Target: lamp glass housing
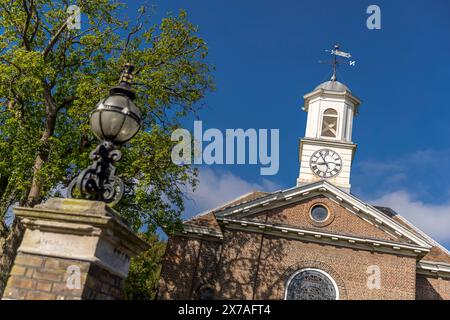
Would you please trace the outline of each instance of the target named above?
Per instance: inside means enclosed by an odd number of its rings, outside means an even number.
[[[101,140],[105,140],[120,144],[127,142],[136,135],[140,128],[141,124],[141,113],[137,107],[130,98],[125,95],[119,94],[113,94],[98,103],[90,118],[90,124],[92,132]]]

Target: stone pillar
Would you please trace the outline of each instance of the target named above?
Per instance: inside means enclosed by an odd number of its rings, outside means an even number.
[[[130,259],[143,251],[148,249],[148,245],[143,241],[125,224],[116,211],[109,207],[103,202],[73,199],[51,198],[46,202],[33,208],[27,208],[19,207],[14,209],[15,216],[19,219],[25,229],[22,241],[18,249],[3,295],[3,299],[45,299],[49,300],[80,299],[118,299],[122,297],[124,281],[129,271]]]

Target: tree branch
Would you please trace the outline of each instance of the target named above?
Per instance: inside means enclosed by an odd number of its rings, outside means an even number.
[[[38,12],[34,6],[34,13],[36,16],[35,28],[30,39],[31,44],[33,42],[37,33],[39,29],[40,23],[40,18]]]
[[[32,16],[32,11],[30,11],[27,5],[27,0],[22,0],[23,7],[26,14],[27,15],[24,28],[23,29],[22,37],[23,43],[26,49],[29,50],[30,50],[30,46],[27,35],[29,26]],[[31,0],[30,8],[31,7],[33,6],[33,0]]]
[[[58,111],[66,107],[74,101],[75,101],[76,97],[77,96],[72,96],[68,98],[62,100],[57,109]]]
[[[9,64],[15,67],[19,72],[20,73],[22,73],[22,71],[21,67],[11,61],[8,60],[2,56],[0,56],[0,60]]]
[[[135,34],[140,31],[143,27],[143,22],[140,22],[140,21],[145,13],[145,8],[139,11],[139,15],[136,20],[137,22],[136,24],[129,33],[125,44],[123,48],[123,51],[125,51],[130,43],[133,36]]]
[[[52,38],[49,42],[43,53],[44,59],[46,59],[46,58],[58,40],[58,39],[66,27],[67,25],[67,21],[65,21],[54,36]]]

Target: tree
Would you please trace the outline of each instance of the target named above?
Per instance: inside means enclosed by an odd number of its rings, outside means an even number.
[[[196,172],[192,167],[175,165],[171,162],[170,153],[173,143],[170,139],[170,134],[185,116],[196,113],[200,106],[199,102],[213,86],[210,66],[205,61],[207,50],[205,42],[197,34],[197,27],[190,23],[184,10],[175,16],[170,14],[158,24],[150,24],[151,16],[144,7],[139,9],[133,23],[122,19],[124,4],[115,1],[101,0],[93,1],[81,0],[76,2],[82,13],[81,29],[68,29],[68,1],[34,0],[0,0],[0,149],[0,218],[4,218],[9,207],[15,203],[25,206],[33,206],[47,197],[60,195],[77,173],[89,164],[88,154],[98,143],[89,130],[89,115],[99,100],[108,94],[108,89],[117,83],[123,64],[130,62],[136,66],[134,85],[137,97],[135,101],[143,113],[143,126],[139,134],[125,146],[124,157],[117,165],[119,176],[124,180],[126,192],[117,209],[137,231],[144,229],[151,233],[159,224],[169,233],[179,226],[183,203],[183,190],[196,185]]]
[[[152,235],[140,234],[141,238],[145,240],[150,245],[150,249],[143,253],[139,256],[131,260],[131,263],[128,278],[126,279],[124,293],[125,291],[125,299],[134,300],[153,300],[156,296],[158,282],[160,275],[162,261],[166,247],[166,243],[158,240],[157,235]]]

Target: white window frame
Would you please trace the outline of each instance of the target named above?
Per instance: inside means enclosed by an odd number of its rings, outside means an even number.
[[[323,111],[321,112],[319,128],[319,136],[320,138],[334,140],[339,139],[339,130],[340,126],[339,121],[340,117],[339,115],[339,111],[332,107],[325,107]],[[330,109],[336,112],[336,136],[334,137],[329,137],[322,135],[323,124],[325,113],[327,110],[331,110]],[[331,117],[334,117],[334,115],[331,115]]]

